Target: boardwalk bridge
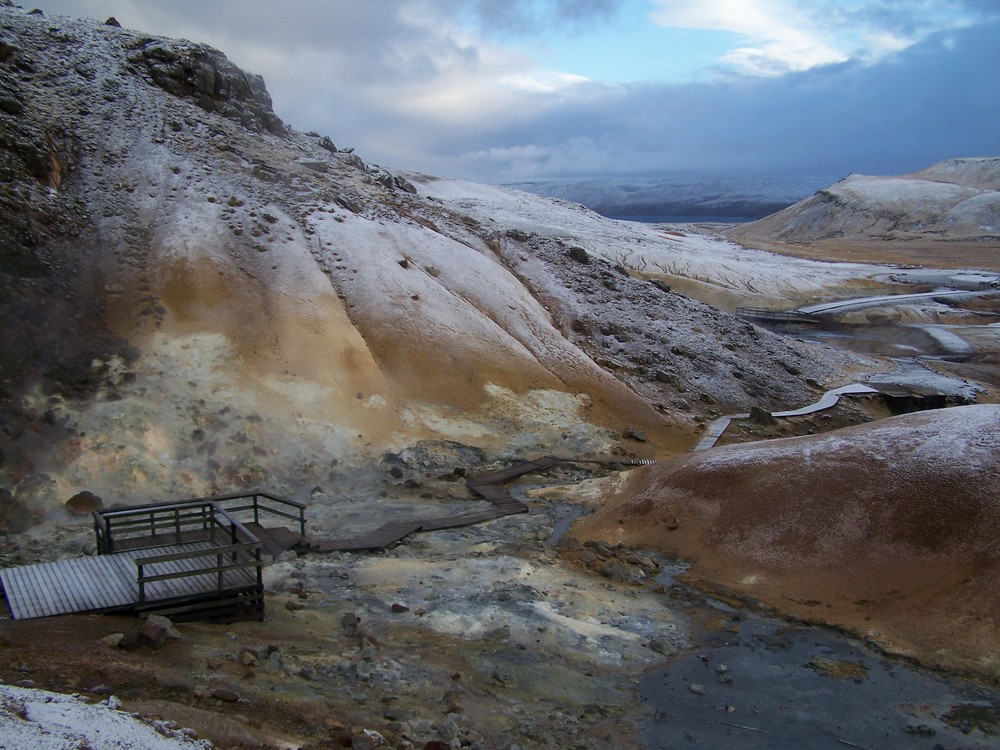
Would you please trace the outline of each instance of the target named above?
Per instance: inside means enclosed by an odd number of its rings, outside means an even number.
[[[82,612],[164,614],[178,621],[198,619],[224,622],[264,618],[263,566],[289,548],[301,552],[373,551],[389,547],[414,532],[466,526],[529,511],[527,506],[498,485],[525,474],[576,460],[547,456],[518,463],[508,469],[468,476],[465,483],[490,505],[462,513],[420,520],[394,520],[360,536],[316,541],[306,535],[305,504],[260,490],[179,501],[94,511],[97,555],[0,569],[0,583],[12,617],[18,620]],[[652,461],[619,459],[611,463],[644,464]],[[271,525],[276,521],[294,526]]]
[[[305,535],[304,504],[261,491],[94,511],[97,555],[1,569],[0,580],[13,619],[26,619],[78,612],[165,614],[177,619],[237,620],[263,618],[263,554],[277,554]],[[294,520],[299,529],[297,534],[284,527],[267,528],[260,522],[271,517]]]

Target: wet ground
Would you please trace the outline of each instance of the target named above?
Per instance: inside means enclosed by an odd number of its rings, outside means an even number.
[[[842,748],[943,750],[1000,748],[1000,691],[951,676],[934,673],[882,655],[860,642],[828,629],[769,618],[698,595],[675,581],[684,565],[666,566],[660,580],[671,590],[694,647],[644,673],[637,693],[647,712],[641,735],[647,748],[705,747],[832,749]],[[934,388],[960,402],[975,400],[985,392],[965,379],[940,373],[933,366],[944,354],[935,338],[916,326],[846,325],[827,321],[820,325],[766,325],[775,332],[866,354],[890,357],[895,369],[872,381]]]
[[[648,713],[641,732],[646,748],[681,748],[696,745],[715,748],[797,748],[820,750],[854,747],[875,750],[1000,748],[1000,692],[952,677],[941,676],[880,655],[859,642],[830,630],[763,617],[719,602],[694,596],[682,605],[694,647],[673,660],[644,673],[637,692]],[[682,592],[666,572],[665,582]]]

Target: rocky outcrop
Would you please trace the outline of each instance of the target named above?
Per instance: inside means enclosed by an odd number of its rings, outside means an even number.
[[[143,39],[129,60],[145,68],[154,83],[173,95],[191,100],[205,110],[238,122],[249,130],[280,135],[287,133],[287,127],[273,111],[271,99],[261,76],[248,73],[234,65],[220,52],[208,46],[162,39]]]

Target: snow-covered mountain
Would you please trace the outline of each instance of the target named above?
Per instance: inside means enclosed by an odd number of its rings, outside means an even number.
[[[27,13],[0,6],[0,228],[3,410],[7,427],[0,435],[4,489],[38,516],[84,488],[115,498],[190,496],[257,483],[291,490],[332,480],[422,440],[450,440],[473,444],[490,456],[532,451],[672,453],[687,448],[710,410],[810,402],[820,384],[839,380],[842,359],[772,335],[722,312],[650,284],[639,265],[704,264],[704,247],[688,238],[610,221],[580,207],[507,189],[395,174],[338,149],[329,137],[291,131],[273,111],[263,81],[236,68],[215,49],[91,22]],[[755,272],[745,254],[729,268],[738,287]],[[646,435],[645,444],[621,437],[629,430]],[[800,283],[818,283],[811,270]]]
[[[743,220],[760,218],[780,210],[804,198],[832,181],[829,176],[759,177],[738,176],[726,177],[691,177],[538,180],[510,183],[510,187],[536,194],[576,202],[607,217],[650,221],[711,220]]]
[[[755,222],[734,228],[728,234],[735,239],[798,242],[867,240],[973,242],[1000,246],[1000,157],[947,160],[912,174],[886,177],[852,175],[779,212]]]

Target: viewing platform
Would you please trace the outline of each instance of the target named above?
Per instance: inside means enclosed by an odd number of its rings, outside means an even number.
[[[303,504],[261,491],[246,494],[232,494],[190,500],[94,511],[97,554],[85,557],[0,569],[0,582],[13,619],[19,620],[82,612],[162,614],[179,621],[195,619],[225,622],[264,618],[262,569],[265,555],[276,555],[303,539],[305,524]],[[295,521],[299,531],[264,527],[260,521],[268,515]]]

